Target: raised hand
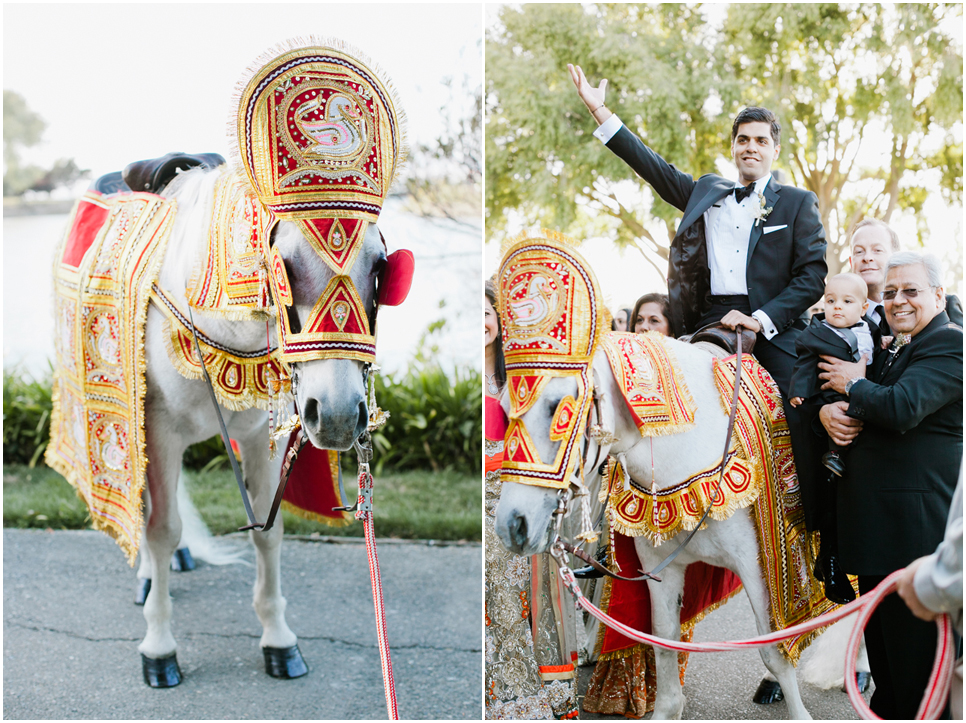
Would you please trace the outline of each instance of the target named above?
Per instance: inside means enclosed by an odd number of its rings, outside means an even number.
[[[567,64],[573,82],[581,99],[594,116],[596,120],[600,123],[607,119],[600,113],[594,111],[603,110],[607,80],[602,79],[596,88],[589,83],[583,71],[579,65]],[[606,116],[612,115],[607,111]]]

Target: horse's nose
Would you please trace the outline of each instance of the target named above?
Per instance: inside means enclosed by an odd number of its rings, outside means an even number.
[[[303,423],[306,426],[314,430],[320,426],[319,407],[318,401],[314,398],[308,398],[305,403],[302,411]]]
[[[508,523],[508,529],[511,545],[511,549],[516,552],[522,551],[526,545],[527,541],[527,522],[525,516],[517,512],[513,512]]]
[[[369,417],[366,402],[361,400],[358,407],[358,418],[355,430],[355,438],[358,439],[358,437],[364,433],[368,425]]]

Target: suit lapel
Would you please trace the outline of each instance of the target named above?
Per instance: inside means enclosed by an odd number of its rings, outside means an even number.
[[[766,207],[770,207],[774,210],[780,198],[779,193],[781,187],[772,177],[766,187],[764,193]],[[755,249],[763,233],[764,222],[759,222],[753,225],[750,237],[748,253],[746,259],[746,269],[747,269]]]
[[[689,227],[715,203],[730,194],[734,187],[734,183],[723,178],[719,180],[715,180],[714,184],[700,201],[687,211],[679,227],[678,234]]]

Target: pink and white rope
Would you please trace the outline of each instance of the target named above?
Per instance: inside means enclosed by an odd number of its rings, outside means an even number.
[[[746,649],[753,649],[775,644],[782,640],[799,636],[838,621],[858,611],[859,615],[847,647],[845,681],[850,701],[862,719],[880,720],[871,710],[857,688],[855,676],[855,663],[861,639],[869,618],[884,596],[893,591],[902,570],[894,572],[872,591],[852,602],[811,620],[782,630],[742,641],[699,643],[689,643],[664,639],[638,631],[614,619],[595,606],[583,594],[571,570],[565,566],[560,566],[560,575],[576,599],[576,604],[602,623],[632,640],[679,652],[727,652]],[[916,719],[936,719],[943,709],[949,693],[954,653],[951,621],[948,615],[942,615],[936,620],[939,633],[936,657],[932,673]]]
[[[387,632],[383,594],[373,526],[373,513],[371,507],[373,480],[367,465],[359,473],[359,502],[368,501],[367,509],[358,508],[354,517],[363,521],[375,613],[376,627],[388,715],[390,720],[399,720]]]

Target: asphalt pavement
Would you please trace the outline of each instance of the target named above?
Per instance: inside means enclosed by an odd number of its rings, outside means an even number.
[[[287,538],[282,548],[282,586],[288,602],[287,617],[310,671],[296,680],[277,680],[266,675],[259,643],[261,628],[251,605],[255,568],[243,565],[213,566],[200,562],[193,572],[172,574],[173,624],[183,682],[173,689],[157,690],[145,686],[137,646],[146,631],[141,607],[134,606],[135,574],[114,542],[103,533],[87,531],[3,530],[3,713],[5,719],[379,719],[387,718],[364,541],[332,542]],[[482,549],[479,544],[446,546],[379,540],[378,545],[399,714],[410,719],[480,719],[482,708]],[[237,545],[251,547],[243,536],[232,536]]]

